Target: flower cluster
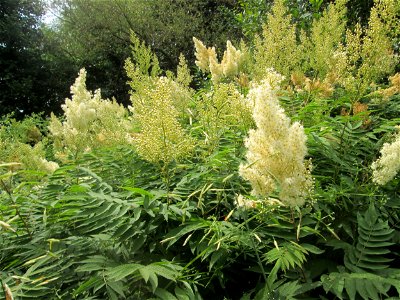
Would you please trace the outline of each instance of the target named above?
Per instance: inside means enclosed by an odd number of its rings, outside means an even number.
[[[215,86],[213,91],[203,95],[196,104],[199,116],[199,121],[202,126],[206,136],[206,142],[211,145],[218,141],[221,136],[229,129],[234,128],[247,132],[248,129],[253,123],[250,106],[243,95],[238,91],[233,83],[222,83],[216,86]]]
[[[329,76],[334,77],[337,81],[341,85],[358,97],[364,93],[372,83],[382,78],[393,71],[398,60],[393,50],[391,38],[391,32],[395,30],[393,19],[398,18],[399,13],[396,9],[394,0],[381,0],[376,2],[371,11],[368,27],[364,31],[360,24],[357,23],[353,31],[347,29],[346,36],[346,44],[340,44],[336,52],[332,55],[333,61],[328,62],[330,70]]]
[[[399,30],[398,22],[400,10],[396,0],[377,0],[371,12],[368,26],[364,29],[359,23],[351,30],[345,31],[346,25],[346,6],[349,0],[339,0],[329,5],[320,18],[315,19],[309,31],[298,30],[293,22],[289,10],[285,5],[284,0],[275,0],[272,8],[263,27],[262,34],[255,39],[254,56],[255,61],[252,70],[253,79],[262,80],[266,74],[268,68],[273,68],[288,78],[295,72],[301,72],[315,75],[315,84],[324,89],[321,84],[331,85],[340,84],[357,99],[366,92],[371,83],[381,80],[385,76],[393,71],[399,59],[393,50],[393,42],[398,36]]]
[[[56,162],[48,161],[45,157],[45,152],[43,143],[39,142],[33,146],[24,143],[18,142],[4,141],[0,140],[0,147],[1,163],[17,163],[14,165],[10,165],[11,170],[19,169],[32,170],[48,173],[53,173],[59,166]]]
[[[264,81],[259,85],[252,88],[248,94],[249,102],[254,104],[253,115],[257,128],[254,130],[250,130],[249,135],[244,144],[248,150],[246,155],[247,161],[247,165],[241,165],[239,171],[241,176],[250,181],[253,189],[253,194],[259,196],[267,198],[272,194],[278,192],[278,197],[285,205],[292,206],[298,206],[303,205],[313,186],[313,181],[310,172],[310,166],[305,160],[305,155],[307,154],[306,137],[304,130],[301,124],[297,122],[291,124],[290,119],[285,115],[284,110],[280,107],[276,92],[271,86],[269,82]]]
[[[4,166],[8,171],[23,170],[32,170],[47,173],[52,173],[59,167],[57,163],[46,159],[46,150],[45,150],[48,140],[42,136],[42,133],[36,125],[39,125],[41,120],[39,116],[35,115],[35,116],[28,117],[22,121],[17,121],[13,119],[7,119],[0,124],[0,164],[5,164]],[[27,179],[38,179],[35,177],[41,174],[39,174],[26,172],[20,174]]]
[[[182,86],[185,87],[189,87],[189,86],[193,79],[190,73],[190,70],[187,64],[187,62],[184,55],[182,54],[180,54],[178,67],[177,68],[176,82]]]
[[[337,49],[341,42],[345,32],[346,20],[346,5],[349,0],[337,0],[334,4],[330,4],[319,19],[314,19],[312,26],[310,35],[308,39],[302,41],[303,52],[309,57],[304,61],[309,62],[309,66],[319,78],[324,79],[329,71],[329,64],[332,60],[332,55]]]
[[[195,54],[196,59],[195,63],[199,68],[201,71],[205,72],[209,72],[210,70],[210,60],[217,60],[217,56],[216,52],[215,47],[210,47],[208,48],[203,44],[204,43],[195,37],[193,37],[193,39],[196,51]]]
[[[396,74],[388,78],[391,84],[391,86],[385,89],[379,90],[378,93],[382,95],[385,98],[383,99],[387,99],[392,96],[396,94],[400,93],[400,73],[396,73]]]
[[[373,181],[380,185],[384,185],[395,177],[397,173],[400,169],[400,134],[399,132],[392,143],[385,143],[382,148],[380,152],[381,156],[377,161],[373,162],[371,167],[373,171]],[[400,126],[398,128],[400,131]]]
[[[156,163],[162,162],[167,164],[175,160],[178,160],[190,154],[194,144],[193,140],[187,135],[177,119],[179,112],[175,104],[175,94],[174,87],[176,87],[176,83],[170,79],[165,77],[160,77],[155,82],[154,86],[150,86],[141,90],[140,94],[133,94],[131,98],[133,106],[129,108],[133,114],[133,122],[138,128],[138,132],[131,135],[131,140],[140,156],[149,162]]]
[[[127,112],[123,107],[114,101],[105,100],[101,99],[100,89],[93,94],[86,89],[86,72],[83,68],[79,73],[79,75],[71,89],[72,99],[66,99],[62,107],[64,114],[64,119],[62,122],[52,113],[49,129],[55,141],[55,146],[56,154],[61,160],[65,155],[72,154],[75,156],[82,152],[87,151],[95,147],[106,145],[122,144],[127,143],[127,134],[130,130],[131,125],[127,117]]]
[[[301,55],[304,54],[298,46],[296,39],[296,26],[292,23],[288,8],[285,5],[283,0],[275,0],[271,13],[267,16],[267,21],[264,25],[261,37],[256,38],[255,43],[255,58],[254,73],[256,79],[263,79],[268,72],[267,68],[273,68],[288,78],[292,72],[300,68]]]
[[[241,67],[243,63],[244,56],[243,52],[235,48],[229,40],[227,42],[227,46],[220,64],[218,61],[217,55],[214,47],[207,48],[201,41],[194,37],[193,38],[194,43],[196,51],[195,55],[196,57],[196,65],[204,72],[210,72],[213,83],[216,84],[220,82],[224,78],[233,78],[239,74]]]
[[[294,86],[294,90],[297,92],[302,92],[304,91],[308,93],[313,94],[327,98],[331,96],[333,92],[334,88],[327,80],[321,81],[315,78],[311,79],[307,77],[302,73],[298,72],[291,73],[291,81]]]

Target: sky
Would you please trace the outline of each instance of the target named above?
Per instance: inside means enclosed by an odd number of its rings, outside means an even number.
[[[46,4],[45,5],[46,9],[45,9],[46,11],[42,18],[42,20],[45,24],[50,26],[56,22],[58,16],[57,15],[57,11],[53,8],[51,6],[51,0],[45,0]]]

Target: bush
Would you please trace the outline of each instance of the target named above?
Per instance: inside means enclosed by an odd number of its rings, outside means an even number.
[[[39,122],[28,119],[19,124],[4,117],[1,129],[1,152],[18,147],[31,147],[33,132],[51,141],[44,144],[41,158],[52,158],[51,151],[71,151],[69,158],[58,160],[60,167],[51,174],[39,173],[40,167],[28,164],[19,169],[22,160],[34,161],[32,153],[22,152],[20,160],[4,155],[0,165],[0,244],[0,277],[6,298],[88,299],[268,299],[371,299],[400,297],[400,283],[398,267],[399,218],[398,138],[395,127],[400,123],[397,75],[390,74],[394,61],[393,52],[387,51],[380,69],[378,60],[365,60],[377,54],[368,39],[390,40],[391,31],[386,31],[385,11],[394,3],[380,0],[372,11],[369,27],[347,32],[346,39],[331,44],[331,55],[343,53],[348,71],[343,78],[328,74],[339,69],[320,64],[325,50],[321,51],[316,32],[326,37],[331,30],[318,20],[299,39],[290,35],[280,38],[295,44],[307,40],[317,54],[313,60],[299,52],[299,58],[284,61],[264,48],[268,34],[279,36],[279,32],[266,32],[257,40],[254,53],[242,44],[240,52],[228,42],[225,58],[219,63],[213,50],[195,39],[199,68],[205,77],[197,91],[189,88],[191,76],[183,56],[176,74],[161,71],[151,49],[132,36],[134,61],[126,61],[132,106],[127,110],[85,90],[83,72],[72,87],[73,96],[64,107],[65,115],[51,121],[49,136]],[[271,17],[277,29],[284,25],[294,34],[300,32],[294,26],[282,1],[278,1]],[[341,21],[344,2],[338,2],[321,15],[321,20],[335,13]],[[91,118],[83,120],[70,111],[82,99],[86,101],[82,111]],[[230,57],[240,58],[245,55],[242,63],[229,70]],[[391,86],[377,85],[385,75],[391,75]],[[389,168],[393,172],[382,181],[379,173]],[[360,49],[354,62],[348,47]],[[120,113],[107,114],[102,106],[113,107]],[[36,171],[35,181],[23,176]],[[275,67],[286,75],[286,79],[270,67]],[[97,139],[102,132],[105,140]],[[267,62],[259,58],[271,57]]]

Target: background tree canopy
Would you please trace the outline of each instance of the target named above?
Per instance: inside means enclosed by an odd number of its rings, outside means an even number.
[[[227,38],[240,39],[240,29],[231,26],[235,1],[222,1],[200,0],[191,1],[183,0],[174,1],[156,0],[147,1],[142,0],[91,1],[77,0],[64,0],[55,5],[61,12],[61,18],[57,28],[58,38],[63,40],[63,48],[79,66],[85,66],[92,77],[87,79],[89,86],[101,86],[103,94],[107,97],[115,96],[119,102],[128,103],[128,88],[123,70],[124,61],[130,55],[130,32],[132,31],[154,51],[159,58],[161,69],[174,69],[177,64],[180,53],[193,60],[192,36],[199,36],[208,42],[222,46]]]
[[[52,72],[53,68],[49,59],[46,59],[46,48],[44,35],[41,26],[40,19],[44,12],[42,3],[39,1],[23,0],[5,0],[0,2],[0,68],[1,72],[0,79],[0,88],[1,92],[0,97],[0,114],[12,112],[19,114],[28,114],[32,112],[47,111],[53,108],[52,104],[64,90],[68,91],[67,87],[60,86],[57,79]],[[61,76],[66,76],[65,72],[62,72]]]
[[[43,16],[45,12],[45,2],[38,0],[6,0],[1,2],[1,34],[0,65],[2,72],[1,81],[0,114],[13,112],[20,116],[36,112],[57,112],[61,102],[69,95],[69,85],[80,68],[85,65],[91,75],[88,79],[88,86],[100,87],[105,97],[115,96],[118,101],[126,104],[128,100],[128,92],[127,79],[123,68],[124,62],[130,53],[130,30],[134,32],[159,55],[161,69],[172,69],[177,63],[180,52],[189,58],[193,58],[192,36],[197,36],[212,44],[221,45],[228,39],[240,39],[240,29],[231,25],[236,1],[184,0],[174,1],[154,0],[150,1],[138,0],[98,1],[71,0],[51,1],[49,5],[58,15],[51,24],[42,24]]]
[[[238,42],[242,38],[250,39],[259,31],[272,2],[268,0],[124,0],[106,1],[64,0],[54,0],[46,2],[41,0],[3,0],[0,4],[0,73],[0,114],[14,113],[18,117],[35,112],[59,112],[60,103],[69,95],[69,86],[82,66],[88,70],[88,87],[92,89],[100,87],[105,98],[115,97],[118,102],[128,104],[129,100],[127,80],[123,67],[125,60],[130,54],[130,32],[132,31],[153,50],[159,59],[161,70],[174,70],[181,52],[190,62],[194,62],[192,37],[196,36],[206,44],[216,46],[217,52],[221,52],[227,39]],[[306,27],[330,1],[288,0],[287,4],[296,21]],[[351,1],[348,12],[349,22],[366,20],[373,2],[374,1]],[[42,23],[46,12],[57,17],[49,24]]]

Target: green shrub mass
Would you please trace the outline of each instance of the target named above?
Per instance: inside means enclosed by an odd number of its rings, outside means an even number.
[[[0,123],[0,298],[11,299],[242,299],[400,299],[400,178],[398,174],[400,167],[400,74],[394,74],[398,63],[398,51],[400,7],[397,0],[376,0],[368,23],[347,28],[345,0],[326,5],[325,11],[314,15],[310,26],[298,26],[283,0],[276,0],[259,35],[246,44],[234,45],[228,41],[226,50],[219,62],[215,49],[194,38],[196,65],[190,65],[181,54],[176,72],[162,72],[155,54],[135,35],[131,34],[132,56],[124,66],[129,79],[131,105],[127,108],[101,97],[101,91],[91,92],[86,89],[86,71],[82,69],[71,89],[72,97],[61,107],[65,114],[46,120],[37,114],[19,121],[3,115]],[[323,1],[311,1],[316,8]],[[197,76],[189,74],[197,66]],[[247,26],[247,32],[256,32]]]

